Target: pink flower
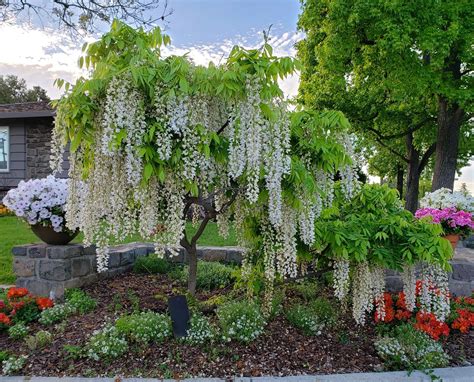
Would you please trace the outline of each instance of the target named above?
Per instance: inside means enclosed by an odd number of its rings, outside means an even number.
[[[415,216],[418,219],[426,217],[431,217],[432,223],[441,223],[445,225],[454,229],[459,228],[467,228],[474,229],[474,221],[471,213],[466,211],[458,210],[454,207],[450,207],[442,209],[431,208],[423,208],[416,211]]]

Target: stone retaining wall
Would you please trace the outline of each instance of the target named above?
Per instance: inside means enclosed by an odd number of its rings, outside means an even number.
[[[96,270],[95,247],[85,247],[79,244],[71,244],[64,246],[53,246],[45,244],[34,244],[14,247],[12,251],[14,256],[13,263],[14,271],[17,277],[16,285],[27,288],[34,294],[61,298],[66,288],[79,287],[90,284],[100,279],[112,277],[130,270],[137,258],[154,252],[153,244],[145,243],[132,243],[111,248],[109,259],[109,270],[99,274]],[[450,276],[450,290],[455,295],[471,295],[474,289],[474,251],[467,249],[456,249],[456,259],[451,261],[453,270]],[[240,263],[242,257],[243,249],[238,247],[199,247],[197,256],[203,260]],[[387,271],[386,275],[387,289],[391,291],[401,291],[403,284],[400,275],[392,271]],[[183,248],[179,248],[179,255],[171,257],[167,255],[170,261],[183,263],[187,262],[186,253]]]
[[[85,247],[79,244],[71,244],[63,246],[58,246],[43,244],[36,244],[13,247],[13,269],[17,277],[16,286],[28,288],[33,294],[58,298],[62,298],[65,289],[79,287],[90,284],[104,278],[112,277],[130,270],[137,258],[154,252],[153,245],[145,243],[133,243],[114,247],[110,251],[107,271],[97,274],[96,265],[96,255],[94,247]],[[241,261],[243,249],[236,247],[199,247],[198,252],[198,257],[210,261],[237,262]],[[186,262],[186,255],[184,249],[180,247],[178,256],[168,257],[170,261],[179,262]]]

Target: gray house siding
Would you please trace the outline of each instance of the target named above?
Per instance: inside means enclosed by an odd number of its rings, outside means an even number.
[[[0,172],[0,190],[8,189],[12,187],[16,187],[18,183],[26,177],[26,133],[23,119],[13,119],[11,120],[5,119],[0,121],[0,126],[9,126],[10,143],[9,150],[10,154],[9,171],[5,172]]]
[[[0,126],[8,126],[10,139],[10,167],[8,172],[0,172],[0,199],[11,188],[16,187],[21,180],[28,180],[34,178],[43,178],[52,173],[49,164],[53,121],[53,117],[40,117],[38,118],[28,118],[0,119]],[[63,171],[59,176],[66,177],[69,168],[68,153],[67,149],[64,156]]]

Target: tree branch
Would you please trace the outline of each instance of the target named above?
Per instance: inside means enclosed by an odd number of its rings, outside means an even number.
[[[436,142],[432,143],[428,149],[427,149],[423,155],[421,160],[418,166],[418,172],[421,173],[428,163],[429,160],[433,153],[435,152],[436,148]]]

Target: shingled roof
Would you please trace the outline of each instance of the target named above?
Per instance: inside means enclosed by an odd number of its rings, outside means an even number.
[[[38,102],[15,103],[11,104],[0,104],[0,119],[15,118],[21,118],[44,117],[53,117],[55,113],[54,109],[50,105],[48,101],[40,101]]]

